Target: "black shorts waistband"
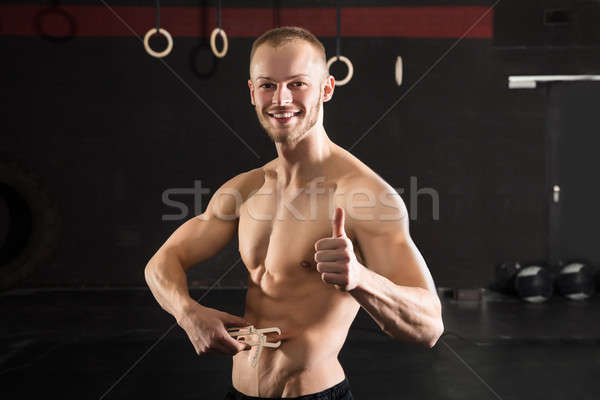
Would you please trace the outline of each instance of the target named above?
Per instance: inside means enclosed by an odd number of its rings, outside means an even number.
[[[349,382],[346,376],[343,381],[329,388],[317,393],[304,395],[297,397],[275,398],[248,396],[238,391],[232,386],[230,388],[224,400],[274,400],[278,399],[283,400],[341,400],[352,399]]]

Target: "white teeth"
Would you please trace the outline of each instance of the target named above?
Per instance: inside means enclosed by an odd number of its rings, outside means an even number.
[[[290,113],[286,113],[274,114],[275,119],[276,118],[288,118],[294,116],[294,113],[292,112],[288,112]]]
[[[286,118],[293,117],[294,115],[294,113],[285,113],[283,114],[275,114],[275,118]]]

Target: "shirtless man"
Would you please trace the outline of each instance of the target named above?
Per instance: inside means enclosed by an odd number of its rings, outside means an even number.
[[[426,263],[409,235],[408,217],[404,203],[395,190],[362,162],[330,140],[323,126],[323,104],[332,98],[336,79],[327,72],[324,48],[317,38],[302,28],[284,27],[266,32],[253,43],[250,64],[250,99],[261,124],[276,146],[278,157],[260,167],[233,177],[216,191],[203,214],[192,218],[179,227],[150,260],[145,270],[146,281],[160,305],[173,316],[186,332],[198,355],[215,352],[233,356],[232,387],[226,398],[239,399],[251,396],[270,398],[286,398],[311,395],[305,399],[351,399],[348,382],[338,357],[352,322],[361,306],[391,338],[432,347],[443,332],[440,301]],[[220,251],[238,233],[239,251],[249,274],[244,318],[203,306],[189,296],[185,271]],[[280,327],[282,334],[269,337],[269,341],[282,341],[278,349],[264,347],[256,367],[252,367],[248,355],[255,349],[231,337],[225,329],[251,325],[258,328]]]

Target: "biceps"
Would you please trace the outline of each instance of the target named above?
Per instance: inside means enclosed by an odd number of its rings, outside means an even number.
[[[184,269],[188,269],[193,266],[215,255],[227,245],[231,240],[236,229],[237,224],[237,220],[224,220],[214,217],[208,217],[202,214],[187,221],[178,228],[165,243],[163,247],[167,248],[176,254]]]
[[[414,243],[410,238],[390,238],[383,236],[368,239],[361,248],[368,268],[377,273],[389,279],[397,285],[417,287],[435,291],[435,287],[429,271],[425,262],[420,252]]]

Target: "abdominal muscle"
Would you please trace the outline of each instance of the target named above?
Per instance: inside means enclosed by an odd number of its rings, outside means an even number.
[[[269,333],[268,341],[273,342],[281,339],[281,345],[277,348],[264,347],[257,363],[256,367],[252,367],[250,358],[256,351],[256,347],[236,354],[233,358],[232,383],[237,390],[249,396],[278,397],[295,397],[322,391],[344,380],[345,373],[337,358],[345,340],[350,326],[360,306],[349,293],[338,290],[320,280],[320,274],[316,271],[303,271],[304,276],[285,277],[269,274],[262,265],[251,270],[246,299],[245,319],[258,329],[277,327],[281,329],[281,336]]]

